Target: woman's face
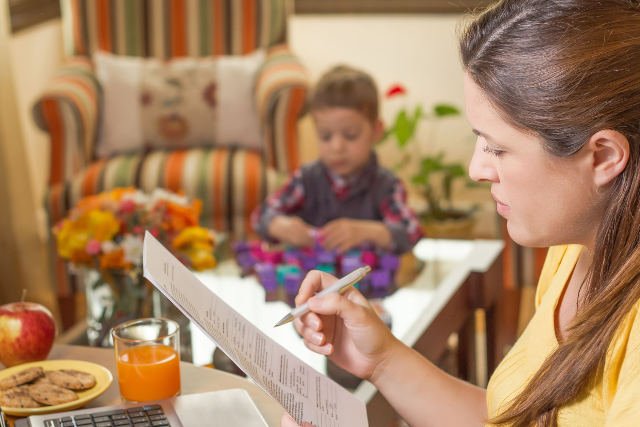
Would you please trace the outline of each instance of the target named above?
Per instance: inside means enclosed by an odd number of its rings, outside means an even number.
[[[469,167],[469,173],[472,180],[491,183],[491,192],[496,204],[498,213],[506,219],[509,234],[514,241],[524,246],[543,247],[559,244],[576,243],[588,245],[593,241],[602,213],[591,175],[591,161],[586,150],[581,150],[576,154],[566,158],[554,156],[543,149],[542,140],[536,135],[523,132],[503,120],[481,90],[469,76],[465,75],[464,87],[466,115],[477,137],[475,149]]]

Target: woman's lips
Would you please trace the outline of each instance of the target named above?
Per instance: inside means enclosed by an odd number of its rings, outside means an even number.
[[[495,199],[496,205],[496,209],[499,214],[503,216],[505,216],[509,213],[510,209],[510,207],[501,201],[496,196],[492,194],[494,201]]]

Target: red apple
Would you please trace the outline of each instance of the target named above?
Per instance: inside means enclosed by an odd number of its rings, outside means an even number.
[[[56,332],[54,319],[50,311],[40,304],[29,302],[16,302],[0,306],[0,362],[7,367],[27,362],[45,359],[50,352]]]

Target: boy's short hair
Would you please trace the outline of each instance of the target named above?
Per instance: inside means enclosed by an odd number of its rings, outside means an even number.
[[[309,106],[311,111],[327,108],[342,107],[357,110],[373,123],[378,119],[378,106],[379,104],[377,87],[375,82],[369,74],[365,72],[346,65],[339,65],[332,68],[324,74],[320,78],[312,92]]]

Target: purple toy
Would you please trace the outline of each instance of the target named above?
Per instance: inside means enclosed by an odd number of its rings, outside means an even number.
[[[345,275],[356,269],[361,267],[364,265],[360,258],[360,254],[356,253],[351,253],[351,252],[343,256],[341,260],[341,275]]]
[[[399,265],[399,257],[396,255],[390,253],[386,253],[381,256],[379,260],[380,264],[380,267],[387,270],[391,270],[393,271],[397,269]]]
[[[295,272],[290,272],[285,275],[284,282],[284,287],[287,297],[288,302],[291,306],[295,306],[295,297],[297,293],[302,280],[302,274]]]

